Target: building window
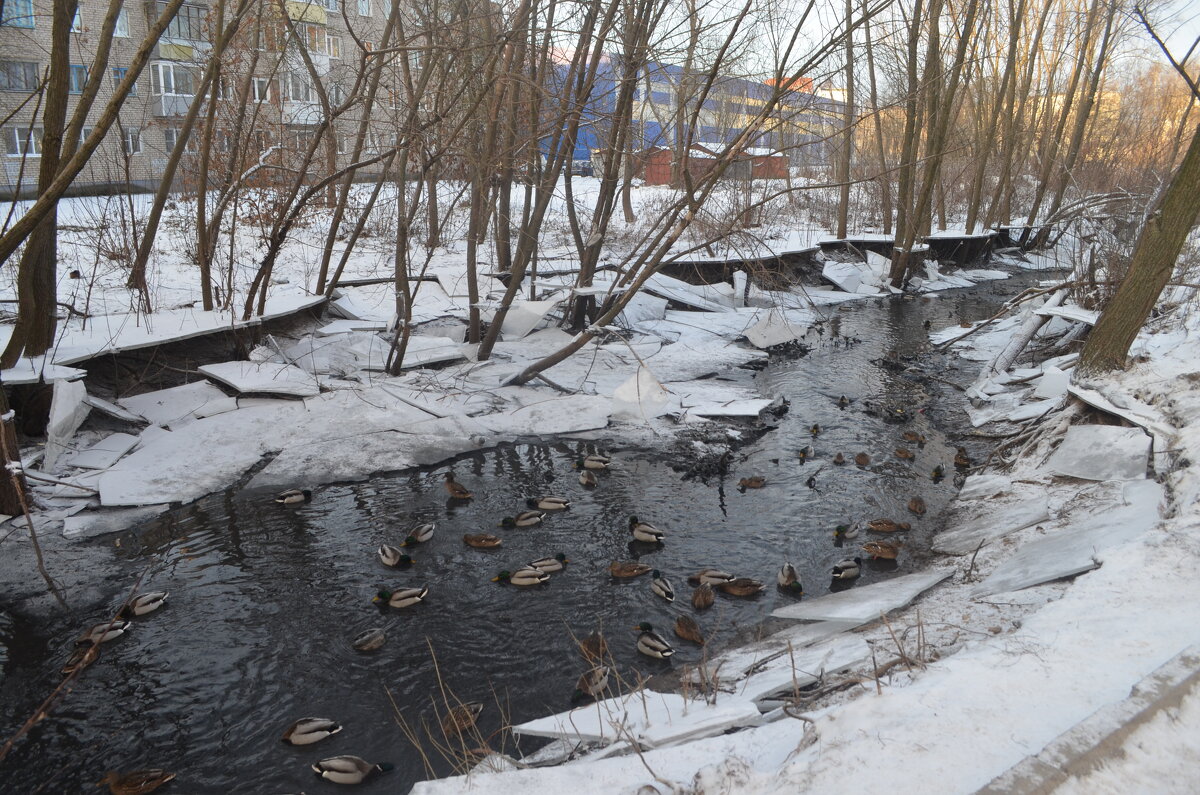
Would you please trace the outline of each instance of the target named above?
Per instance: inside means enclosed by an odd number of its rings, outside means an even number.
[[[69,80],[69,94],[81,94],[87,82],[88,74],[86,65],[70,65]]]
[[[345,102],[347,94],[344,88],[340,84],[334,83],[328,86],[327,94],[330,104],[334,107],[339,106]]]
[[[169,95],[194,96],[194,85],[192,73],[181,65],[173,63],[156,63],[151,65],[152,94],[159,95]]]
[[[339,11],[339,5],[338,0],[321,0],[318,4],[323,6],[328,11],[335,13]]]
[[[114,92],[127,75],[127,68],[123,67],[112,67],[112,78]],[[131,96],[137,96],[137,85],[136,81],[132,83],[129,94]]]
[[[43,133],[42,127],[27,128],[23,127],[5,127],[4,132],[4,138],[6,154],[10,157],[20,157],[24,156],[35,157],[40,156],[40,150]]]
[[[137,128],[130,128],[122,127],[121,132],[123,150],[125,155],[133,155],[140,154],[142,150],[141,147],[140,130]]]
[[[118,13],[114,31],[114,37],[127,38],[130,36],[128,10],[123,8]]]
[[[269,102],[271,99],[271,81],[267,78],[253,78],[251,86],[253,102]]]
[[[311,24],[301,24],[299,34],[307,48],[308,52],[316,54],[326,54],[327,38],[326,29],[322,26]]]
[[[361,16],[367,17],[371,16],[371,0],[358,0],[358,14]]]
[[[3,5],[2,15],[0,15],[0,26],[28,28],[34,28],[33,0],[6,0]]]
[[[342,56],[342,38],[331,34],[327,34],[326,49],[328,54],[331,59],[340,59]]]
[[[299,73],[288,73],[284,78],[284,83],[286,96],[285,98],[293,102],[298,102],[309,103],[314,101],[314,89],[308,81],[307,75]]]
[[[71,32],[77,34],[83,33],[83,27],[80,14],[81,12],[82,3],[78,3],[71,25]]]
[[[172,127],[168,127],[163,129],[164,137],[165,151],[169,153],[173,151],[177,145],[182,132],[182,128]],[[195,153],[198,149],[196,139],[189,135],[184,146],[184,151]]]
[[[206,7],[197,5],[182,5],[164,32],[164,37],[189,41],[208,41],[208,12]],[[156,4],[156,10],[160,17],[168,5],[160,0]]]
[[[0,90],[29,91],[36,90],[39,84],[38,73],[38,66],[36,62],[11,61],[0,61]]]

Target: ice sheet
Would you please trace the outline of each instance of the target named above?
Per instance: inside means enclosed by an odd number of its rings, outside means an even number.
[[[1019,499],[965,501],[953,507],[946,518],[946,526],[955,528],[938,534],[932,542],[932,549],[943,554],[960,555],[968,554],[976,550],[982,542],[991,541],[1030,526],[1050,520],[1049,509],[1044,497],[1026,497]]]
[[[243,394],[272,394],[305,397],[319,394],[320,389],[313,376],[292,365],[267,362],[229,361],[221,363],[200,366],[198,370],[203,374],[230,387]]]
[[[205,380],[135,396],[119,399],[120,406],[143,417],[150,422],[159,425],[175,425],[189,420],[196,409],[211,401],[221,400],[227,397],[225,392]]]
[[[114,433],[94,444],[85,450],[75,455],[68,460],[70,466],[81,468],[101,470],[106,469],[112,465],[139,442],[138,437],[124,433]]]
[[[90,407],[85,401],[87,394],[85,385],[79,381],[58,380],[54,382],[52,399],[46,431],[47,439],[42,467],[46,472],[57,472],[58,459],[70,449],[71,439],[90,412]]]
[[[955,573],[953,568],[943,568],[903,576],[879,583],[851,589],[776,609],[772,613],[773,617],[817,621],[856,621],[863,622],[871,620],[907,604],[924,591]]]
[[[1145,478],[1151,439],[1142,429],[1100,425],[1076,426],[1069,427],[1066,437],[1048,461],[1047,467],[1058,474],[1090,480],[1131,480]]]

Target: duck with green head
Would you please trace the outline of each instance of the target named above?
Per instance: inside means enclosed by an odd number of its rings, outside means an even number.
[[[505,517],[501,520],[501,526],[508,528],[520,528],[536,526],[542,522],[545,515],[545,511],[535,510],[531,510],[518,513],[515,517],[511,516]]]
[[[562,571],[565,565],[570,562],[564,553],[560,552],[551,557],[547,557],[533,561],[529,564],[528,568],[536,569],[545,573],[552,573]]]
[[[519,587],[528,587],[542,584],[550,580],[550,574],[532,567],[524,567],[512,572],[505,570],[500,571],[496,577],[492,578],[491,582],[507,583]]]
[[[377,552],[380,561],[385,565],[391,567],[398,567],[412,565],[413,559],[399,548],[388,544],[381,544]]]
[[[675,653],[673,647],[653,629],[652,625],[647,622],[642,622],[633,629],[640,633],[637,642],[637,650],[644,655],[659,659],[667,659]]]
[[[373,603],[386,605],[395,608],[405,608],[418,604],[426,597],[428,590],[427,585],[417,588],[407,588],[392,590],[380,589],[373,599]]]

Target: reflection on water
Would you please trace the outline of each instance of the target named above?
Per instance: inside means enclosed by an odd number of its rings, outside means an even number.
[[[633,625],[647,620],[669,638],[676,614],[691,612],[686,575],[710,564],[772,584],[783,560],[795,563],[810,598],[831,591],[830,568],[870,536],[866,532],[840,549],[832,534],[836,524],[885,516],[906,519],[905,504],[914,493],[926,497],[932,517],[952,492],[949,482],[934,487],[927,474],[938,462],[950,463],[953,451],[934,426],[954,407],[936,402],[910,374],[872,363],[892,351],[903,355],[924,345],[924,318],[938,325],[990,315],[994,301],[974,296],[923,302],[896,300],[835,310],[823,336],[807,357],[773,362],[765,372],[731,375],[791,401],[779,428],[736,452],[726,480],[684,479],[685,462],[660,452],[622,448],[620,441],[513,445],[462,459],[452,465],[457,478],[477,494],[472,502],[449,501],[442,485],[443,467],[319,489],[310,504],[281,508],[256,495],[220,494],[175,511],[123,539],[130,578],[113,583],[110,602],[93,606],[97,620],[118,605],[135,573],[153,562],[144,588],[172,592],[165,609],[139,619],[130,634],[108,645],[68,698],[19,745],[5,766],[0,790],[62,792],[87,790],[109,768],[165,767],[178,773],[173,792],[337,792],[307,769],[317,759],[346,752],[398,766],[362,791],[403,792],[426,771],[395,721],[389,694],[410,724],[429,717],[438,686],[430,655],[434,650],[446,682],[461,699],[487,702],[479,723],[484,736],[497,732],[506,718],[514,723],[566,707],[582,664],[570,638],[602,626],[623,677],[658,674],[700,659],[700,649],[681,641],[671,663],[637,655]],[[0,625],[7,652],[0,696],[4,734],[10,733],[54,686],[81,620],[64,618],[34,625],[16,616]],[[794,599],[771,588],[754,600],[719,596],[716,607],[697,617],[714,649],[750,634],[776,605]],[[496,573],[560,551],[571,561],[544,586],[526,591],[489,582]],[[921,410],[911,426],[930,437],[911,464],[894,458],[901,428],[867,413],[876,403]],[[499,519],[522,509],[525,497],[549,493],[571,497],[573,508],[529,529],[501,529]],[[616,582],[605,573],[610,560],[636,557],[664,571],[677,588],[674,605],[652,594],[648,577]],[[382,566],[374,553],[381,542],[400,544],[410,526],[436,521],[435,538],[412,551],[416,564],[400,571]],[[280,742],[281,732],[297,717],[337,718],[346,729],[318,745],[295,749]],[[868,563],[854,587],[911,570],[926,535],[918,519],[898,562]],[[592,493],[581,488],[571,465],[579,455],[598,450],[615,454],[616,464]],[[371,605],[376,590],[428,584],[426,602],[401,612]],[[633,513],[667,531],[663,547],[631,546],[627,518]],[[382,650],[362,655],[349,646],[356,634],[375,625],[387,629]],[[486,551],[464,546],[463,533],[500,534],[504,546]],[[837,451],[871,453],[872,467],[832,466]],[[738,492],[737,479],[753,474],[767,478],[766,488]],[[801,465],[796,451],[810,443],[817,458]],[[836,402],[843,393],[853,401],[843,411]]]

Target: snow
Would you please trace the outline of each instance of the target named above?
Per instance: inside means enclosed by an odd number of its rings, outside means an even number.
[[[199,372],[242,393],[284,395],[298,397],[306,397],[318,394],[321,390],[311,375],[292,365],[241,361],[232,361],[215,364],[199,366]]]
[[[898,577],[879,583],[851,589],[776,609],[772,614],[773,617],[817,621],[864,622],[888,613],[907,604],[920,594],[953,574],[953,568],[942,568]]]
[[[107,469],[140,442],[138,437],[124,433],[114,433],[98,441],[86,449],[68,458],[68,465],[79,468],[99,470]]]
[[[154,424],[172,427],[190,419],[193,412],[210,402],[224,400],[227,396],[222,390],[205,381],[199,381],[193,383],[120,399],[118,402],[121,407],[142,417]]]
[[[1142,429],[1112,426],[1093,425],[1089,426],[1071,426],[1064,440],[1049,460],[1048,467],[1058,474],[1090,480],[1131,480],[1145,477],[1151,439]]]

